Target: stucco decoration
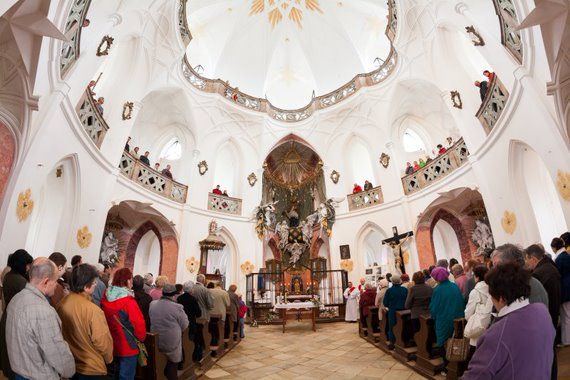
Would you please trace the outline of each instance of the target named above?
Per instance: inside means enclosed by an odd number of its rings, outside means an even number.
[[[92,239],[92,234],[89,230],[88,226],[83,226],[82,228],[78,229],[77,234],[77,243],[80,248],[87,248],[90,246]]]
[[[241,270],[244,275],[248,275],[252,273],[253,273],[255,266],[248,260],[241,264]]]
[[[191,257],[185,260],[186,267],[189,273],[194,273],[198,269],[199,263],[196,259],[195,257]]]
[[[286,17],[300,28],[302,28],[303,12],[306,11],[311,11],[323,13],[320,7],[319,0],[285,0],[269,1],[266,7],[266,0],[252,0],[249,16],[250,16],[267,12],[268,20],[273,29],[278,24]]]
[[[26,190],[19,193],[17,204],[17,209],[16,211],[19,222],[25,221],[33,211],[34,203],[32,198],[31,189],[26,189]]]
[[[557,181],[556,185],[561,197],[566,201],[570,201],[570,173],[559,170],[557,176]]]
[[[347,271],[347,272],[351,272],[353,269],[354,264],[352,260],[348,259],[346,260],[341,260],[340,265],[341,269]]]
[[[450,92],[452,103],[454,108],[462,109],[463,107],[463,105],[460,93],[459,92],[454,90]]]
[[[505,232],[512,235],[514,232],[516,228],[517,222],[515,213],[507,210],[505,210],[502,220],[501,219],[502,226]]]

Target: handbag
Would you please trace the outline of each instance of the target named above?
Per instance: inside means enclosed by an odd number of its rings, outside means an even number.
[[[449,361],[457,362],[466,361],[468,357],[470,349],[470,340],[464,337],[460,338],[457,337],[457,331],[454,331],[454,336],[447,341],[446,356]],[[465,320],[463,320],[463,327],[465,327]]]
[[[114,317],[117,322],[122,326],[123,330],[127,332],[135,341],[139,352],[137,356],[137,359],[139,366],[144,367],[148,364],[148,353],[146,347],[143,342],[137,339],[131,331],[125,327],[116,314]]]

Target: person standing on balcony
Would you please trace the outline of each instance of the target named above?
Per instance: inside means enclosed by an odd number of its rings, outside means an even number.
[[[353,189],[353,194],[355,194],[363,191],[361,186],[356,183],[355,182]]]
[[[372,190],[373,186],[370,181],[366,180],[365,179],[364,187],[364,191],[368,191]]]
[[[125,145],[124,151],[125,150],[126,152],[130,152],[130,144],[129,144],[131,140],[131,137],[129,136]]]
[[[405,174],[408,175],[413,174],[414,170],[414,168],[409,161],[408,163],[407,161],[406,165]]]
[[[486,81],[481,81],[483,82],[477,81],[475,81],[474,84],[477,87],[479,87],[479,90],[482,103],[483,102],[486,96],[488,89],[488,85],[490,84]]]
[[[220,189],[220,185],[216,185],[216,189],[215,187],[212,191],[213,194],[219,195],[223,195],[222,191]]]
[[[229,197],[227,190],[224,190],[222,194],[224,196]]]
[[[140,161],[147,166],[150,166],[150,162],[148,157],[149,155],[149,151],[146,151],[143,156],[142,154],[139,158]]]
[[[497,75],[493,72],[488,71],[490,70],[485,70],[483,73],[483,74],[488,80],[490,86],[494,80],[496,76]]]
[[[95,104],[96,107],[101,116],[103,116],[104,112],[103,106],[102,106],[104,103],[104,99],[103,97],[99,97],[97,100],[97,102]]]
[[[426,162],[422,159],[424,158],[420,158],[419,161],[419,166],[420,168],[424,168],[426,166]]]
[[[154,167],[154,171],[155,170],[160,172],[160,163],[156,162],[158,163],[155,163]]]
[[[438,144],[437,146],[438,150],[438,154],[441,155],[446,153],[447,151],[447,150],[442,144]]]
[[[420,169],[420,166],[417,161],[414,161],[413,170],[414,172]]]
[[[165,169],[162,170],[162,175],[168,178],[173,179],[173,176],[171,172],[171,166],[172,165],[168,164]]]

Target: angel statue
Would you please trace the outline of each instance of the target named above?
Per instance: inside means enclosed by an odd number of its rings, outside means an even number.
[[[305,243],[310,245],[311,243],[312,238],[313,234],[313,229],[314,223],[311,223],[306,221],[302,221],[300,226],[303,238],[303,240]]]
[[[290,249],[291,256],[289,262],[289,263],[294,265],[299,261],[304,250],[306,246],[305,244],[301,244],[301,243],[296,242],[292,244],[291,244],[289,249]]]
[[[335,222],[336,218],[336,212],[335,208],[339,207],[339,203],[345,199],[342,197],[340,198],[329,198],[326,202],[319,205],[318,211],[319,217],[319,221],[330,237],[332,231],[332,227]]]
[[[263,236],[266,229],[273,227],[276,223],[276,219],[275,212],[276,210],[275,205],[279,202],[278,201],[274,202],[270,202],[264,205],[257,206],[254,210],[254,217],[256,221],[256,227],[255,227],[259,240],[263,239]]]
[[[279,249],[283,249],[288,242],[289,231],[289,227],[286,220],[284,220],[280,223],[277,223],[275,229],[276,234],[279,236]]]
[[[112,232],[108,231],[103,239],[100,252],[100,262],[109,266],[114,267],[119,260],[119,242]]]
[[[490,227],[487,224],[480,220],[475,220],[476,226],[472,234],[472,240],[478,247],[476,253],[477,256],[482,255],[486,249],[493,249],[495,245],[494,246],[494,241]]]

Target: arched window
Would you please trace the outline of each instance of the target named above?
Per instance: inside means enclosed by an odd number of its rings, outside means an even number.
[[[425,145],[423,141],[416,132],[409,128],[405,130],[405,131],[402,137],[402,142],[405,152],[411,152],[426,151]]]
[[[178,139],[179,138],[174,137],[165,145],[160,154],[160,159],[164,158],[168,160],[173,161],[180,159],[182,155],[182,146]]]

